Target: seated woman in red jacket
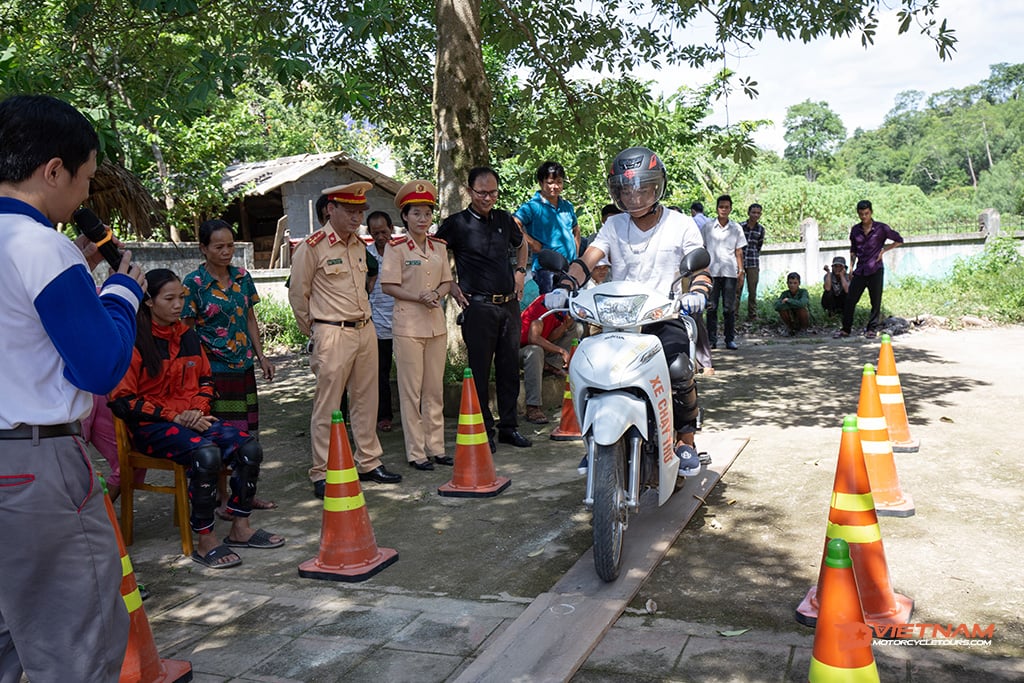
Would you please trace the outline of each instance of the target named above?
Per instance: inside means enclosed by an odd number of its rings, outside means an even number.
[[[263,454],[259,442],[245,431],[217,420],[209,414],[213,395],[213,377],[198,335],[180,320],[184,299],[184,289],[179,278],[169,269],[157,269],[147,272],[147,296],[139,309],[136,339],[130,369],[111,395],[113,413],[127,422],[136,450],[153,457],[166,457],[189,468],[190,525],[198,535],[197,549],[192,556],[193,560],[210,568],[223,568],[239,564],[241,560],[231,547],[274,548],[284,544],[284,537],[251,528],[249,521]],[[217,506],[217,482],[223,464],[231,467],[230,494],[227,508],[234,516],[230,531],[221,544],[214,533],[214,512]]]

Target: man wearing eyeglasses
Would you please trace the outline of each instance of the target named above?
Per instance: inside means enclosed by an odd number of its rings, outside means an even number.
[[[494,432],[497,427],[497,440],[518,447],[530,447],[533,443],[518,432],[517,407],[519,392],[519,342],[521,323],[519,304],[523,291],[528,253],[527,243],[520,229],[510,214],[495,207],[498,198],[499,178],[496,171],[486,166],[471,169],[469,176],[470,205],[464,210],[445,219],[435,235],[446,242],[455,259],[456,282],[452,284],[451,295],[462,308],[462,333],[474,379],[491,450],[495,450]],[[489,407],[489,380],[492,362],[494,366],[497,405],[499,416],[497,425]]]

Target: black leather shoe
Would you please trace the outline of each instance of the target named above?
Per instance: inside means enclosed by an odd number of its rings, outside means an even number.
[[[433,459],[434,463],[441,465],[452,466],[454,465],[454,461],[453,456],[447,455],[442,456],[435,456]]]
[[[325,480],[320,480],[313,482],[313,492],[315,497],[319,499],[323,499],[325,495],[325,488],[326,484]]]
[[[389,471],[382,465],[367,472],[358,474],[360,481],[372,481],[383,484],[394,484],[399,482],[403,479],[401,475]]]
[[[532,442],[521,434],[516,430],[510,431],[500,431],[498,435],[498,440],[499,442],[512,445],[516,447],[532,447]]]
[[[413,461],[409,462],[409,466],[422,471],[431,471],[435,469],[433,463],[429,460],[421,462]]]

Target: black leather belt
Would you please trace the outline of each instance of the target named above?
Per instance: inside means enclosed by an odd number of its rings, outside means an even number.
[[[0,430],[0,440],[22,440],[81,435],[81,422],[76,422],[54,425],[45,425],[39,426],[25,425],[12,429]]]
[[[370,321],[370,319],[366,319],[353,321],[331,321],[315,319],[312,321],[317,324],[325,324],[340,327],[354,328],[359,329],[367,325]]]
[[[515,294],[471,294],[467,296],[470,301],[483,302],[499,305],[507,303],[516,300]]]

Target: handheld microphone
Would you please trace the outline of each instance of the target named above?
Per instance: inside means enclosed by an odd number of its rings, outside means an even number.
[[[111,267],[117,272],[120,265],[122,256],[113,241],[113,233],[90,209],[82,207],[74,212],[73,218],[77,231],[85,236],[96,245],[100,253]]]

